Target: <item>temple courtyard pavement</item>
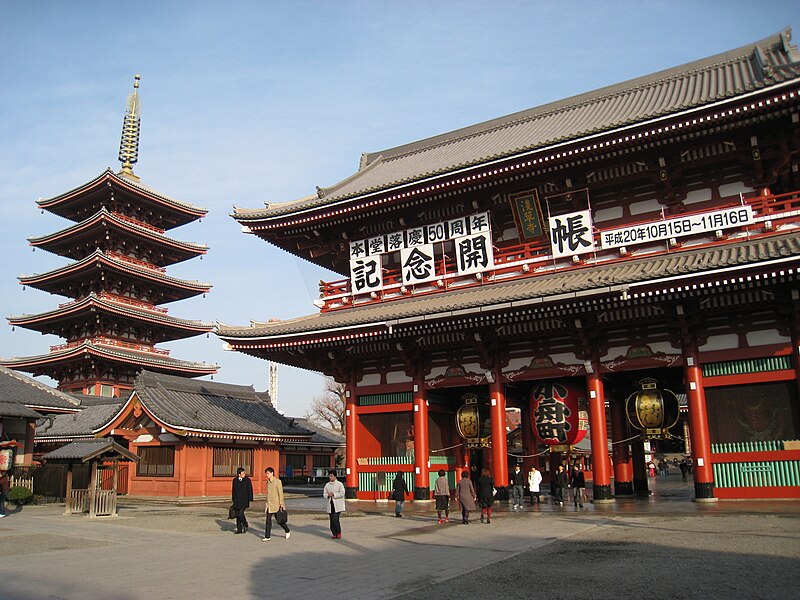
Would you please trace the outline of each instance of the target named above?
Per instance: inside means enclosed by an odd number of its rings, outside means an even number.
[[[159,502],[121,498],[119,516],[92,520],[81,516],[62,516],[63,504],[9,508],[8,517],[0,520],[0,598],[35,600],[64,598],[133,600],[137,599],[274,598],[386,599],[633,598],[800,598],[800,501],[692,503],[692,485],[675,474],[651,481],[651,498],[618,500],[613,505],[557,506],[548,503],[516,513],[505,503],[496,503],[491,524],[481,524],[476,513],[467,527],[453,511],[450,524],[437,524],[431,503],[407,503],[403,518],[393,518],[393,502],[350,502],[342,519],[343,539],[332,541],[321,499],[303,494],[320,492],[293,488],[288,501],[292,539],[286,540],[281,529],[273,524],[272,540],[263,543],[263,500],[249,510],[250,529],[245,535],[233,535],[234,523],[227,519],[227,503],[177,506]]]

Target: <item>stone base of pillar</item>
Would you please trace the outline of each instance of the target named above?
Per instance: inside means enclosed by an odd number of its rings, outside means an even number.
[[[430,500],[431,496],[430,487],[415,487],[413,495],[414,500]]]
[[[614,481],[614,496],[634,496],[634,487],[632,481]]]
[[[611,491],[611,485],[593,485],[592,491],[593,495],[593,502],[596,503],[604,501],[613,501],[613,497]]]
[[[345,498],[348,499],[357,499],[358,487],[346,487],[345,490]]]
[[[646,498],[650,496],[651,492],[650,492],[647,479],[638,479],[634,478],[633,482],[633,486],[634,490],[636,496]]]
[[[700,502],[705,501],[712,501],[712,502],[717,500],[714,496],[714,486],[713,482],[709,483],[694,482],[695,494],[695,500]]]

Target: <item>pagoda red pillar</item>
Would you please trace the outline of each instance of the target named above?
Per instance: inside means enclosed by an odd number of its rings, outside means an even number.
[[[498,366],[491,371],[493,378],[489,385],[492,444],[491,450],[492,460],[492,473],[495,485],[498,490],[498,499],[507,499],[508,470],[506,424],[506,402],[503,384],[501,380],[501,370]]]
[[[611,420],[612,452],[614,468],[614,488],[615,496],[632,496],[634,491],[631,458],[629,450],[629,442],[624,440],[628,439],[625,412],[625,400],[617,398],[610,403]]]
[[[613,501],[610,483],[610,468],[608,456],[608,440],[604,401],[604,391],[602,381],[599,374],[599,361],[592,359],[587,374],[587,384],[592,455],[593,487],[593,503]]]
[[[345,404],[345,420],[346,454],[345,460],[346,472],[346,480],[345,484],[346,498],[351,499],[357,498],[358,486],[357,449],[357,386],[354,378],[347,386]]]
[[[688,399],[689,419],[692,452],[695,495],[695,500],[707,502],[717,501],[714,497],[714,484],[707,411],[703,383],[702,371],[700,367],[696,345],[693,343],[685,345],[683,350],[684,370],[684,377]]]
[[[424,383],[424,377],[414,377],[413,392],[414,449],[414,469],[415,473],[414,480],[414,500],[425,500],[430,499],[429,462],[428,417],[428,408]]]

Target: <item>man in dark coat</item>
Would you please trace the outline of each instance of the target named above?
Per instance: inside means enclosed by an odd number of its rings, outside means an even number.
[[[236,512],[237,531],[234,533],[239,534],[246,532],[248,528],[248,523],[245,515],[245,511],[253,500],[253,489],[251,480],[246,474],[246,470],[241,467],[237,469],[237,475],[232,482],[232,504]]]
[[[405,500],[405,498],[409,491],[402,472],[398,472],[393,482],[393,488],[392,497],[395,501],[395,517],[401,518]]]
[[[553,481],[555,492],[555,499],[559,505],[563,506],[564,491],[568,486],[567,476],[564,470],[564,465],[559,464],[556,471],[553,475]]]
[[[583,498],[585,487],[585,477],[580,465],[575,465],[569,480],[569,484],[572,488],[573,492],[573,499],[575,506],[583,507]]]

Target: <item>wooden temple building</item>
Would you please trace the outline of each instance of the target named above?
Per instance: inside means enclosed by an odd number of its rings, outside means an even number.
[[[1,365],[36,375],[46,375],[56,380],[60,390],[90,395],[119,396],[131,388],[137,373],[144,368],[172,375],[195,377],[216,373],[216,365],[172,358],[169,351],[157,347],[158,343],[186,338],[211,331],[212,324],[173,317],[160,305],[207,293],[212,286],[208,283],[178,279],[167,274],[166,267],[205,254],[207,245],[176,240],[167,235],[167,231],[203,217],[207,210],[170,198],[143,185],[133,171],[138,155],[140,117],[137,75],[125,116],[119,158],[123,166],[119,174],[108,170],[89,182],[63,194],[36,202],[39,207],[73,222],[70,226],[54,233],[28,239],[31,245],[71,260],[69,264],[45,273],[18,277],[21,284],[71,299],[48,312],[8,317],[9,324],[65,338],[65,343],[52,346],[47,354],[0,360]]]
[[[236,351],[327,374],[346,385],[347,497],[380,498],[388,472],[405,471],[418,499],[429,498],[436,471],[490,468],[498,487],[508,483],[509,457],[504,426],[506,406],[521,408],[525,470],[536,460],[547,471],[589,427],[593,497],[599,503],[647,489],[643,447],[646,440],[680,437],[675,396],[686,394],[688,409],[686,448],[693,458],[695,499],[800,497],[800,404],[798,398],[800,337],[800,55],[788,29],[766,39],[698,61],[398,147],[362,155],[358,170],[347,179],[297,200],[251,209],[236,208],[233,216],[246,232],[341,275],[340,280],[320,283],[319,312],[296,319],[239,326],[219,325],[216,333]]]

